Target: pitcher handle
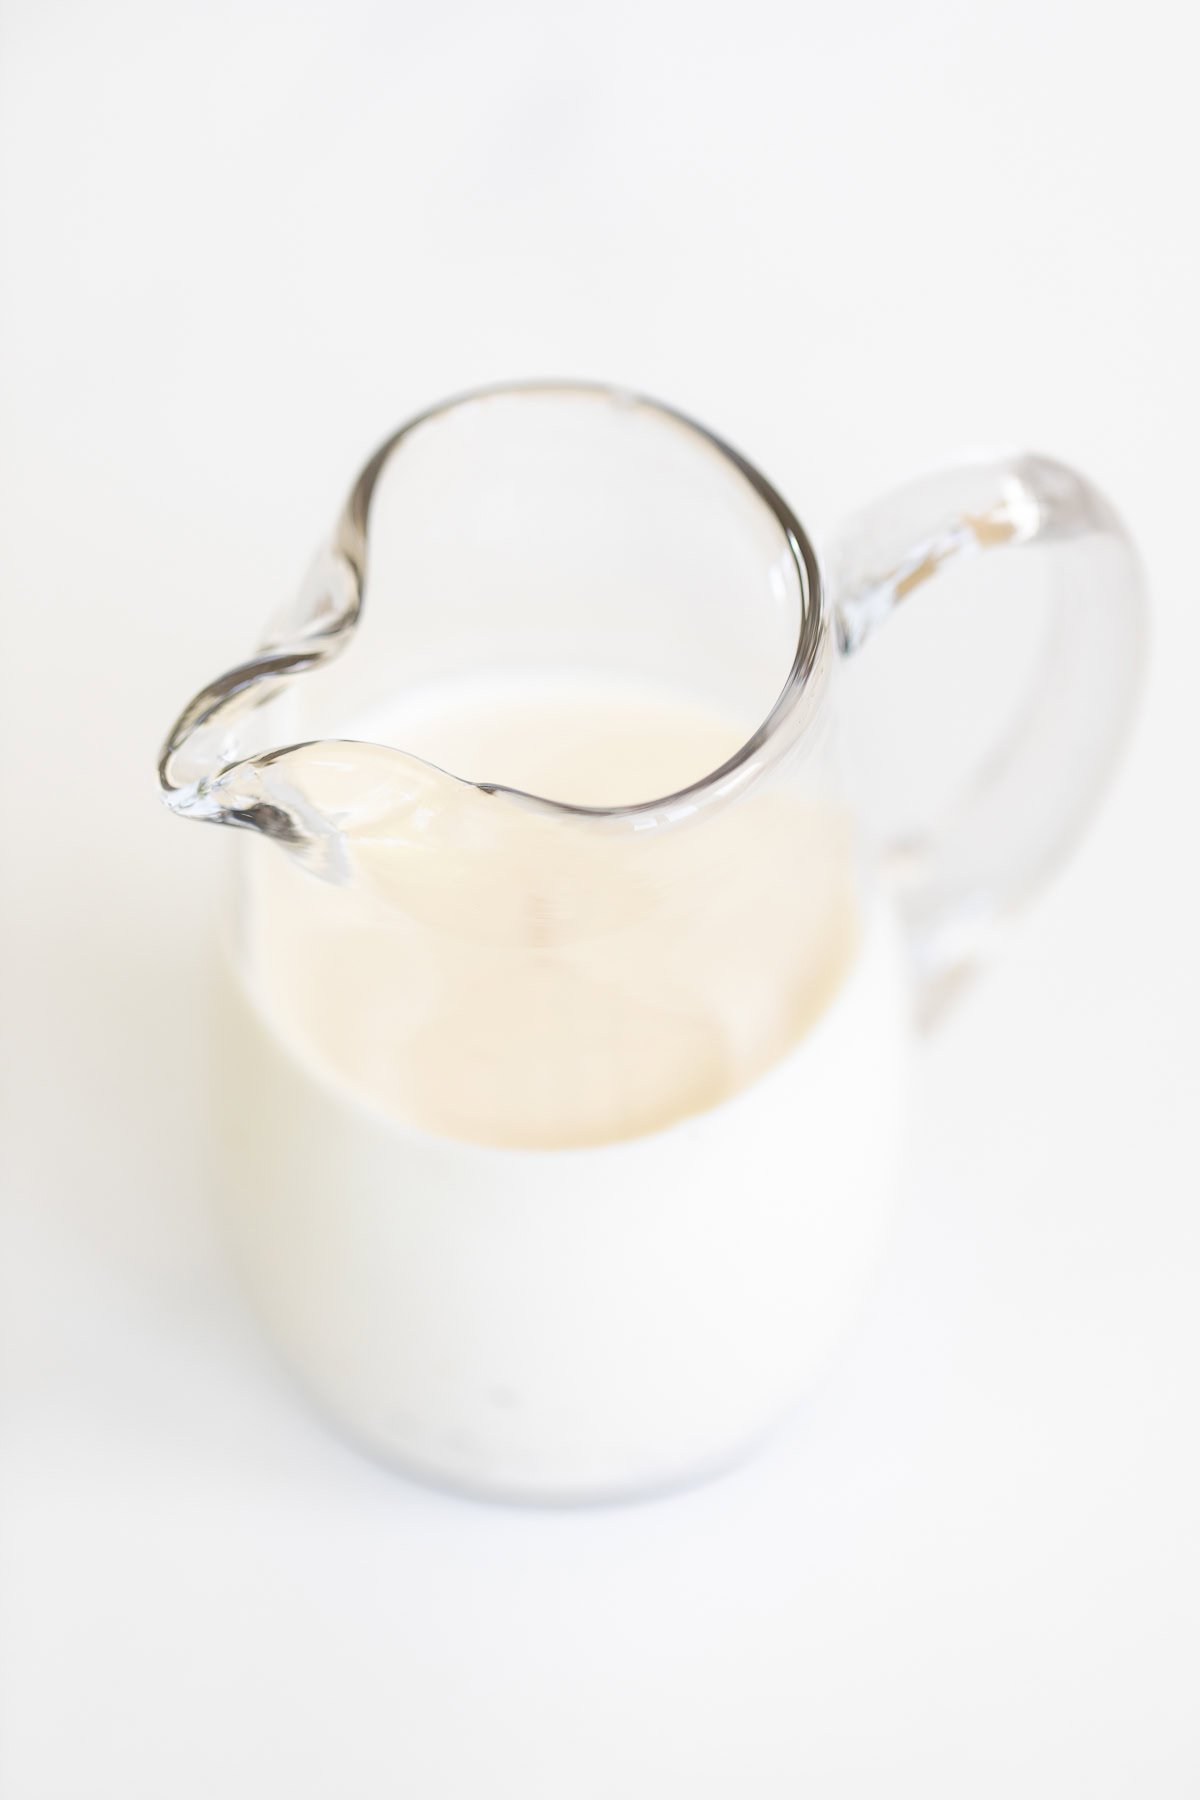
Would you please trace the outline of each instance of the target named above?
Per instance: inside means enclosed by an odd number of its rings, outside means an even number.
[[[964,463],[904,485],[846,522],[832,544],[827,570],[840,651],[854,656],[883,620],[948,566],[978,552],[1034,546],[1047,549],[1050,582],[1048,642],[1016,724],[952,803],[939,827],[895,858],[898,905],[911,941],[922,1016],[931,1019],[990,948],[1001,926],[1044,882],[1082,827],[1111,775],[1133,713],[1145,654],[1144,587],[1140,564],[1128,534],[1105,498],[1076,471],[1042,456],[1019,454]],[[1013,557],[1010,581],[1018,584],[1027,573],[1023,558]]]

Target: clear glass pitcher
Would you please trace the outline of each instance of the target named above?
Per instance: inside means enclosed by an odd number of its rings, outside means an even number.
[[[869,1277],[891,1201],[913,1013],[929,1015],[1058,856],[1104,780],[1131,710],[1143,642],[1138,563],[1112,509],[1078,474],[1037,456],[979,460],[913,483],[850,522],[821,566],[791,509],[742,455],[670,408],[613,388],[544,382],[478,392],[432,409],[397,432],[365,466],[295,605],[272,623],[260,651],[200,692],[172,729],[159,768],[173,810],[242,829],[220,1065],[228,1151],[225,1204],[240,1261],[269,1324],[314,1393],[353,1435],[413,1471],[479,1492],[548,1500],[606,1496],[668,1485],[727,1463],[795,1400],[845,1326]],[[1046,650],[1015,727],[928,836],[893,855],[858,826],[841,770],[836,701],[841,667],[900,603],[976,552],[1008,552],[1008,580],[1022,582],[1035,544],[1054,591]]]

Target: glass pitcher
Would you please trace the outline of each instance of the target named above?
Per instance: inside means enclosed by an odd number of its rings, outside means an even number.
[[[219,1061],[226,1152],[223,1202],[237,1256],[262,1314],[314,1396],[357,1439],[410,1471],[472,1492],[541,1501],[609,1497],[673,1485],[730,1463],[792,1405],[846,1327],[870,1278],[893,1195],[913,1018],[930,1015],[1060,853],[1102,783],[1131,712],[1143,641],[1138,563],[1109,505],[1076,473],[1033,455],[978,461],[912,483],[849,524],[822,568],[791,509],[740,453],[671,408],[610,387],[541,382],[477,392],[429,410],[396,433],[365,466],[295,605],[273,621],[258,652],[204,689],[176,722],[160,758],[161,784],[174,811],[241,829]],[[934,830],[893,857],[857,825],[842,772],[836,710],[842,666],[901,602],[977,552],[1009,552],[1008,580],[1023,581],[1036,544],[1053,586],[1047,648],[1016,725]]]

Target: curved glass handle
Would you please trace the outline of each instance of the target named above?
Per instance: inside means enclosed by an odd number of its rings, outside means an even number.
[[[1035,892],[1077,834],[1110,776],[1137,697],[1145,643],[1143,588],[1139,559],[1109,502],[1071,468],[1035,455],[1016,455],[969,463],[911,482],[849,520],[833,543],[828,572],[841,651],[852,656],[885,618],[947,567],[982,551],[1045,546],[1050,580],[1048,642],[1016,725],[952,805],[938,828],[896,857],[896,887],[916,962],[921,1010],[928,1020],[990,947],[1000,925]],[[1022,557],[1013,555],[1010,580],[1019,585],[1026,575]]]

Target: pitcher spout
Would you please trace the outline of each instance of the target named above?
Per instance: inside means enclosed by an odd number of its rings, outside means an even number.
[[[192,699],[177,718],[159,754],[158,773],[164,803],[182,816],[259,832],[303,853],[319,849],[337,836],[335,827],[306,802],[303,792],[287,779],[287,759],[300,746],[271,747],[267,722],[269,703],[281,695],[293,679],[339,656],[354,635],[361,608],[361,559],[345,547],[327,549],[317,557],[296,599],[273,620],[259,653],[219,676]]]

